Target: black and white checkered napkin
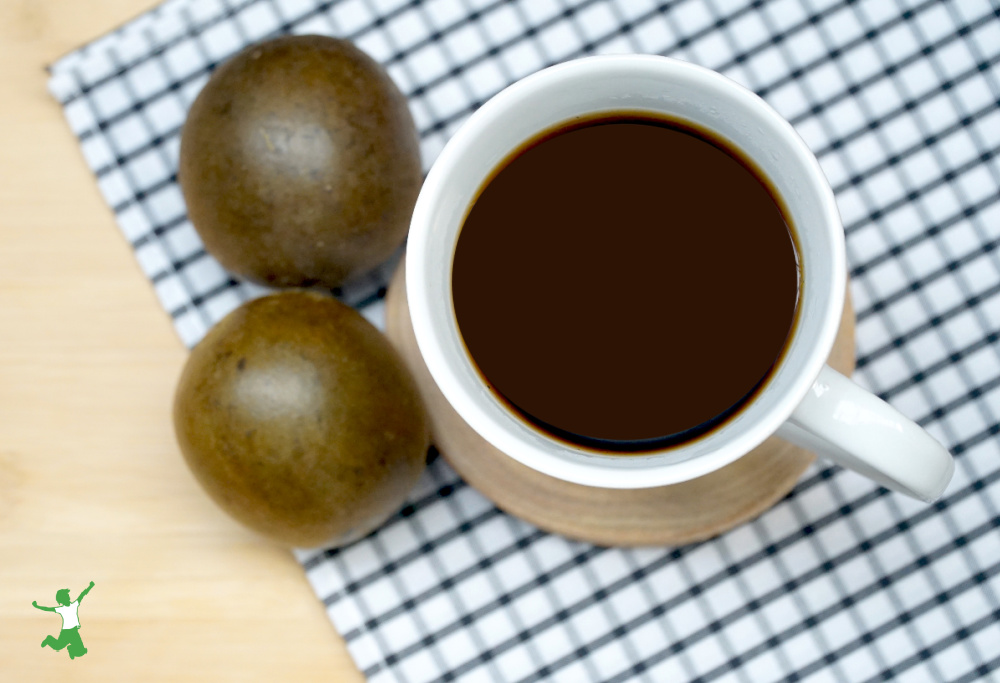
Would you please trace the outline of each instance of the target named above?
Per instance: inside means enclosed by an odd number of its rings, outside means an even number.
[[[745,681],[971,681],[1000,676],[1000,201],[1000,9],[988,0],[690,0],[664,3],[653,0],[173,0],[52,65],[50,83],[122,231],[186,345],[192,345],[231,308],[265,290],[237,281],[205,253],[186,216],[175,173],[181,125],[187,108],[215,65],[249,42],[284,32],[345,35],[384,64],[410,100],[427,166],[473,109],[505,85],[546,65],[594,52],[663,53],[709,66],[758,92],[792,123],[818,156],[835,190],[846,229],[860,354],[856,378],[927,428],[957,455],[957,473],[945,499],[929,507],[891,493],[850,472],[818,466],[811,469],[790,496],[757,520],[709,542],[684,547],[629,550],[599,548],[547,534],[499,511],[437,458],[402,512],[374,535],[345,549],[297,555],[359,667],[373,681]],[[340,293],[379,323],[386,270]]]

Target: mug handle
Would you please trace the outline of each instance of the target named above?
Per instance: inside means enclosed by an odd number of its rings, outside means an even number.
[[[862,388],[829,366],[825,366],[804,399],[778,431],[778,436],[872,479],[888,488],[930,503],[941,496],[951,479],[955,468],[954,460],[948,451],[926,431],[885,402]]]

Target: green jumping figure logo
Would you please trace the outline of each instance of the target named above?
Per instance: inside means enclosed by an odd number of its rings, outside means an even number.
[[[71,601],[69,589],[62,589],[56,592],[56,599],[60,607],[50,607],[42,606],[33,601],[32,605],[39,610],[48,611],[59,613],[63,621],[63,626],[58,638],[49,635],[41,642],[41,648],[48,646],[57,651],[66,647],[71,660],[84,655],[89,651],[84,645],[79,634],[80,623],[78,612],[80,602],[95,585],[93,580],[88,587],[81,592],[75,601]]]

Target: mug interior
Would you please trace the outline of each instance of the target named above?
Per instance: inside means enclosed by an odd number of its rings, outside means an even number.
[[[685,481],[722,467],[760,444],[784,422],[809,389],[832,348],[842,310],[846,276],[842,228],[831,190],[813,155],[787,122],[754,94],[713,71],[666,57],[628,55],[586,58],[551,67],[510,86],[479,109],[445,147],[425,181],[413,215],[407,257],[407,291],[417,342],[433,378],[454,408],[481,436],[507,455],[543,473],[580,484],[603,487],[641,488]],[[792,221],[802,278],[796,322],[782,357],[763,388],[727,422],[697,437],[656,451],[610,455],[551,437],[509,409],[482,381],[463,345],[451,301],[452,261],[462,222],[485,181],[511,152],[549,128],[580,118],[623,111],[664,115],[713,131],[754,161],[779,194]],[[738,340],[734,340],[733,353],[739,353]]]

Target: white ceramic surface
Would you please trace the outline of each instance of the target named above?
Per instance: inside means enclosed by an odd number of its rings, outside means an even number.
[[[419,349],[433,377],[455,410],[484,438],[509,456],[550,476],[585,485],[616,488],[644,488],[686,481],[715,470],[742,456],[775,433],[867,475],[889,487],[928,501],[941,495],[954,468],[951,456],[926,432],[875,397],[824,365],[838,329],[846,284],[843,231],[833,194],[814,156],[788,123],[754,94],[714,71],[662,56],[618,55],[584,58],[545,69],[510,86],[481,107],[446,145],[425,181],[413,215],[407,254],[407,294]],[[507,409],[481,381],[462,345],[451,301],[451,267],[455,244],[467,209],[490,172],[513,150],[538,133],[559,123],[601,112],[623,110],[664,114],[714,131],[753,159],[780,192],[795,226],[804,281],[800,294],[800,315],[783,359],[758,396],[724,425],[690,441],[661,450],[626,456],[611,456],[555,440]],[[664,395],[664,405],[685,397]]]

